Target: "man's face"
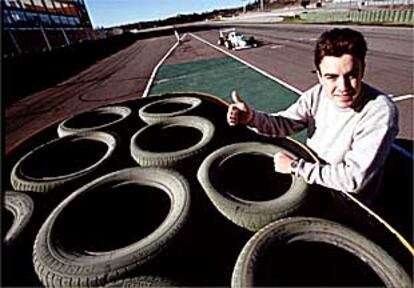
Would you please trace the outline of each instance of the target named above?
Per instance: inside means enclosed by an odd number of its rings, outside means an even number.
[[[345,54],[339,57],[331,56],[324,56],[319,66],[318,77],[326,92],[326,96],[333,101],[336,106],[340,108],[349,108],[354,107],[360,96],[361,87],[361,83],[363,75],[363,69],[361,61],[357,58],[349,54]]]

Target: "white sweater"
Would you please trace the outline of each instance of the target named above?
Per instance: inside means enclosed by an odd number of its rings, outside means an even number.
[[[354,109],[342,109],[335,106],[329,98],[325,96],[323,88],[319,83],[306,92],[292,105],[287,110],[274,114],[270,114],[254,111],[253,123],[249,126],[258,133],[276,137],[282,137],[294,134],[303,129],[308,127],[308,135],[307,144],[318,156],[323,161],[319,164],[299,160],[298,174],[311,184],[317,184],[340,191],[355,193],[360,193],[369,181],[379,172],[385,161],[386,157],[399,130],[398,125],[398,110],[390,98],[367,84],[363,83],[361,95],[365,101],[358,107]]]

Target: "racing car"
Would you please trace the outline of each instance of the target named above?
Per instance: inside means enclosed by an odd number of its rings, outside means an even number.
[[[253,36],[248,38],[244,35],[242,33],[238,32],[233,28],[229,29],[223,29],[219,30],[219,39],[217,43],[219,45],[223,45],[228,49],[238,50],[257,47],[257,43]]]

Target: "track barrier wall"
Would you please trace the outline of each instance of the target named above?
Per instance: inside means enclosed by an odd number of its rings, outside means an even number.
[[[369,23],[383,23],[406,24],[414,24],[414,9],[395,10],[383,9],[381,10],[354,10],[348,11],[326,12],[318,12],[301,14],[299,18],[306,21],[322,23],[337,22],[346,22]]]

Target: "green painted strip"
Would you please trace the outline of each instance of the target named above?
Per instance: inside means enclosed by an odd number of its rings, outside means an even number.
[[[160,67],[150,91],[150,95],[172,92],[201,92],[215,95],[231,103],[230,95],[232,90],[237,90],[246,102],[257,110],[267,112],[276,112],[286,108],[296,101],[299,95],[276,82],[268,78],[228,56],[212,59],[180,64],[164,65]],[[300,135],[293,137],[303,142],[306,137],[304,133],[300,133]]]
[[[204,60],[188,63],[162,66],[159,71],[155,79],[153,87],[151,89],[151,94],[161,94],[176,91],[189,91],[209,93],[230,101],[230,94],[232,90],[237,90],[245,101],[246,101],[256,109],[267,112],[275,112],[286,108],[298,98],[298,94],[277,83],[233,59],[229,57],[222,57],[209,60]]]

